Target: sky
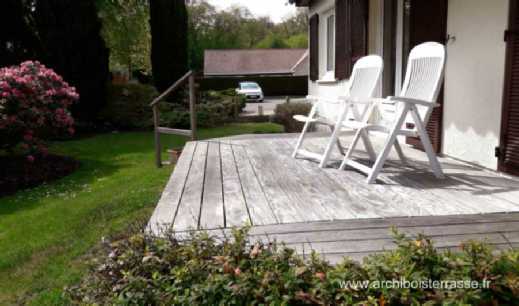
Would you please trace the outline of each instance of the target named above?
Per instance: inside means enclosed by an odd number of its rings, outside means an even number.
[[[276,23],[282,21],[283,17],[289,15],[293,15],[296,11],[296,6],[287,4],[289,0],[210,0],[207,1],[219,9],[225,9],[231,6],[237,4],[246,7],[250,10],[252,14],[258,17],[266,16],[270,16],[272,20]]]

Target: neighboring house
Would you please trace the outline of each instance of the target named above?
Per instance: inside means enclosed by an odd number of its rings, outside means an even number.
[[[308,49],[223,49],[219,50],[206,50],[204,56],[204,77],[203,88],[220,89],[233,88],[237,87],[240,81],[254,81],[260,84],[264,91],[265,95],[306,95],[308,91]]]
[[[309,7],[310,33],[310,71],[309,94],[329,96],[344,95],[345,83],[356,59],[367,54],[379,54],[384,58],[385,70],[379,93],[384,96],[398,94],[405,71],[406,57],[413,46],[426,41],[437,41],[446,45],[447,53],[444,88],[439,100],[443,106],[435,111],[428,128],[436,150],[448,156],[512,174],[519,174],[519,1],[510,0],[313,0],[289,0],[297,5]]]

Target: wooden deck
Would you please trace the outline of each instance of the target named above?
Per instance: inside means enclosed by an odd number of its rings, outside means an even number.
[[[340,156],[326,169],[319,169],[315,161],[290,158],[296,135],[283,134],[248,136],[187,143],[149,223],[149,229],[156,234],[168,226],[179,232],[194,230],[216,230],[249,224],[253,226],[251,234],[263,239],[277,239],[292,245],[301,253],[307,253],[312,248],[322,253],[332,261],[346,254],[357,258],[392,246],[389,228],[393,224],[412,234],[423,232],[438,240],[438,246],[444,248],[456,247],[462,240],[487,238],[500,249],[519,246],[519,180],[445,158],[440,160],[447,176],[445,180],[438,180],[428,171],[423,152],[405,147],[405,153],[412,162],[405,167],[392,155],[378,185],[365,184],[365,176],[350,169],[339,171]],[[324,139],[320,137],[311,137],[304,146],[309,150],[319,152],[323,151]],[[346,136],[343,143],[347,143],[350,136]],[[359,152],[361,160],[366,157]]]

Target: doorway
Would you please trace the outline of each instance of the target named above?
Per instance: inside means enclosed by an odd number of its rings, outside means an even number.
[[[447,16],[448,0],[384,0],[384,48],[385,70],[383,91],[385,95],[390,95],[392,90],[391,83],[395,83],[393,94],[398,94],[405,76],[408,55],[413,47],[424,42],[433,41],[445,44],[447,33]],[[434,149],[437,153],[441,152],[443,113],[443,89],[439,95],[437,103],[441,105],[433,111],[427,126],[427,130]],[[408,137],[405,142],[422,150],[420,139]],[[408,122],[408,128],[413,128],[412,124]]]

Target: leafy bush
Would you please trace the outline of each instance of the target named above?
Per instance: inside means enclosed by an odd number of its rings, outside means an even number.
[[[436,251],[430,240],[420,235],[414,240],[396,233],[397,250],[369,256],[362,265],[347,259],[336,266],[331,266],[314,254],[307,260],[303,260],[290,249],[276,244],[249,243],[246,230],[234,230],[232,238],[220,242],[204,233],[194,236],[184,242],[179,242],[171,234],[164,238],[153,238],[140,234],[116,241],[104,241],[104,254],[93,260],[91,273],[77,286],[66,290],[70,303],[145,305],[350,305],[400,305],[404,304],[453,305],[468,304],[491,305],[504,304],[511,305],[519,303],[519,251],[508,251],[494,255],[489,247],[481,243],[472,242],[462,245],[462,251],[457,253]],[[402,278],[409,281],[433,281],[472,280],[480,283],[486,280],[491,281],[488,288],[469,289],[435,288],[415,289],[411,288],[395,289],[368,286],[368,288],[344,286],[345,282],[398,280]]]
[[[152,109],[150,108],[149,104],[158,94],[154,87],[149,85],[137,84],[125,84],[123,85],[111,85],[109,91],[108,104],[103,110],[100,115],[100,119],[119,129],[145,129],[153,127]],[[245,106],[245,97],[236,95],[233,90],[225,90],[223,91],[208,91],[201,94],[202,99],[197,106],[197,125],[200,127],[214,127],[232,121],[237,110],[238,114]],[[186,129],[190,129],[190,119],[188,95],[187,91],[180,91],[175,97],[175,103],[164,101],[160,104],[160,122],[161,126]]]
[[[213,127],[233,121],[236,115],[241,112],[246,105],[246,98],[242,95],[237,95],[233,89],[227,89],[229,90],[217,91],[206,91],[201,94],[201,103],[197,104],[197,125],[200,127]],[[164,126],[189,129],[190,127],[190,116],[187,103],[182,104],[184,105],[177,105],[171,110],[164,111],[161,115],[161,124]]]
[[[61,137],[65,135],[74,133],[74,121],[69,111],[72,104],[78,100],[79,96],[76,92],[75,88],[71,86],[52,70],[37,62],[27,61],[18,66],[0,69],[0,149],[12,152],[16,146],[20,145],[29,161],[35,160],[33,154],[38,153],[46,154],[44,139],[51,137]]]
[[[293,119],[293,115],[308,115],[312,107],[311,103],[299,103],[288,103],[278,104],[275,109],[274,113],[274,122],[281,124],[285,127],[285,132],[288,133],[300,132],[303,128],[304,124]]]
[[[158,94],[154,87],[149,85],[135,84],[126,84],[122,85],[110,85],[108,92],[107,106],[100,112],[100,119],[109,123],[117,128],[124,129],[138,129],[149,128],[153,126],[152,110],[149,104]]]

